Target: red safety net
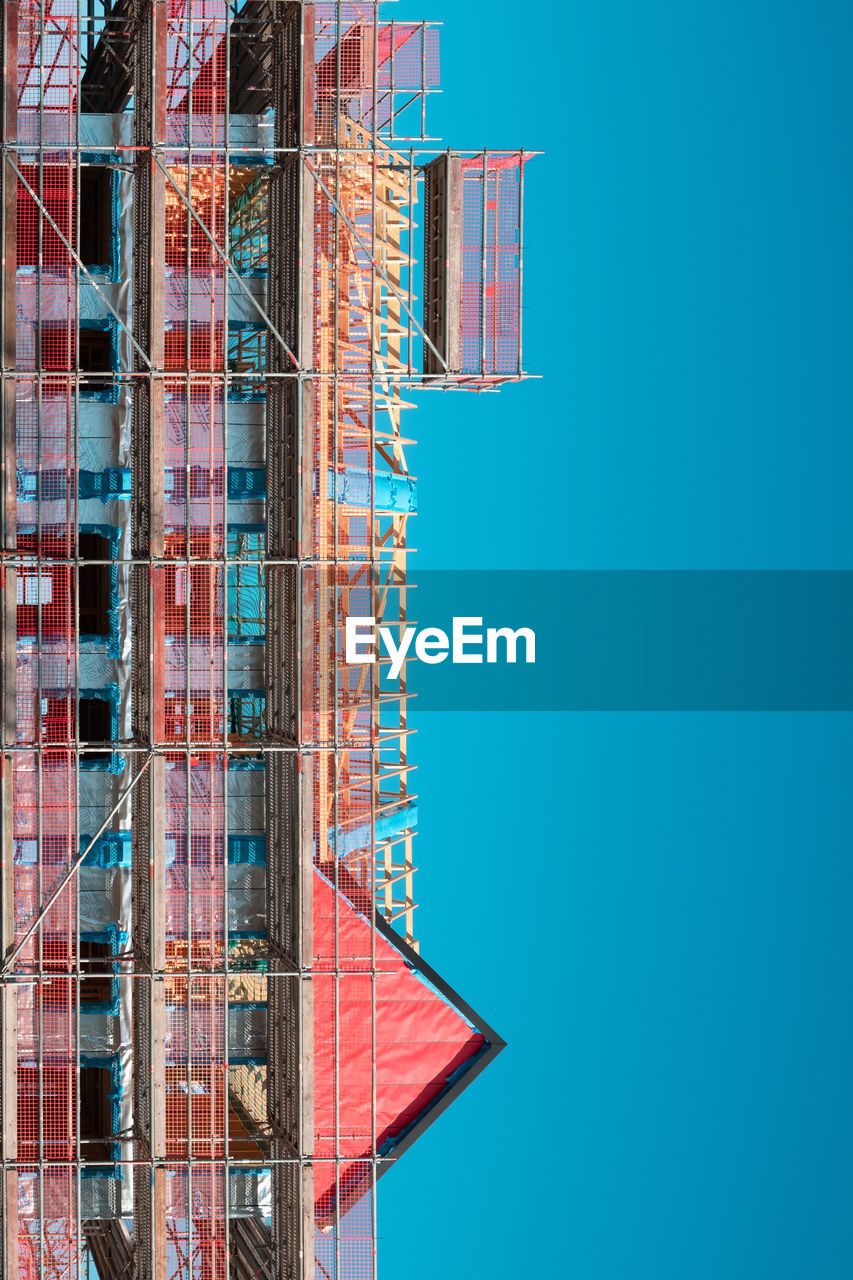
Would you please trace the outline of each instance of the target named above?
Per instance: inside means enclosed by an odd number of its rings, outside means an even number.
[[[76,1159],[81,1138],[78,1104],[76,980],[78,887],[70,872],[78,848],[75,673],[78,665],[73,560],[76,552],[74,391],[69,372],[73,367],[78,322],[74,263],[68,247],[76,245],[76,180],[70,152],[58,145],[72,141],[72,89],[77,77],[76,5],[21,3],[18,7],[18,132],[20,140],[51,143],[40,167],[33,152],[19,151],[17,188],[16,463],[18,475],[16,720],[18,748],[12,755],[15,936],[19,948],[16,974],[35,978],[16,984],[17,1024],[18,1254],[21,1280],[76,1275],[81,1244],[76,1227]],[[30,932],[43,905],[68,880],[36,932]],[[21,374],[40,369],[56,376],[29,379]]]
[[[327,141],[335,136],[334,122],[341,114],[371,130],[387,130],[393,135],[423,136],[425,123],[425,96],[439,84],[439,28],[433,24],[404,22],[378,23],[373,3],[340,3],[323,0],[315,5],[316,113],[321,125],[321,139]]]
[[[486,1047],[485,1039],[437,989],[418,976],[393,942],[377,932],[353,902],[318,872],[314,881],[314,1005],[315,1117],[314,1172],[319,1222],[329,1224],[334,1220],[336,1198],[340,1199],[339,1212],[344,1213],[369,1189],[373,1152],[393,1153],[394,1143],[429,1110],[456,1074]]]
[[[76,95],[81,66],[80,7],[75,0],[22,0],[17,6],[17,152],[17,273],[16,376],[17,567],[16,751],[12,754],[15,938],[19,949],[15,963],[17,1019],[17,1206],[7,1201],[8,1229],[16,1232],[20,1280],[77,1280],[83,1273],[84,1242],[78,1224],[85,1211],[77,1162],[108,1158],[109,1143],[94,1147],[88,1134],[78,1035],[78,919],[81,892],[73,869],[82,833],[78,814],[77,697],[80,670],[75,597],[77,542],[76,478],[78,470],[75,370],[79,345],[78,268],[70,250],[76,248]],[[108,1137],[112,1124],[98,1121],[101,1135]],[[60,893],[48,911],[43,908],[58,889]]]
[[[520,155],[502,156],[463,158],[463,226],[461,304],[462,373],[477,375],[521,374],[520,305],[521,186],[524,162]]]

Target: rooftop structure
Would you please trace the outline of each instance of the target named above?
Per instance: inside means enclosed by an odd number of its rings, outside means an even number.
[[[390,686],[378,667],[344,665],[343,620],[352,613],[405,624],[408,526],[418,506],[408,422],[418,394],[437,388],[487,390],[520,378],[524,153],[438,151],[426,132],[428,97],[438,89],[438,26],[386,18],[375,4],[262,0],[24,0],[3,5],[2,330],[2,687],[0,1083],[2,1277],[12,1280],[314,1280],[375,1275],[377,1180],[502,1047],[499,1037],[418,955],[413,843],[417,822],[406,676]]]

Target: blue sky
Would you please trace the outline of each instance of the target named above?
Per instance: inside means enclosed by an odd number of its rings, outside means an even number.
[[[839,714],[424,714],[418,718],[418,929],[424,955],[510,1042],[500,1059],[383,1180],[379,1202],[380,1266],[389,1277],[504,1280],[541,1271],[588,1280],[780,1280],[853,1275],[851,1040],[851,716]],[[544,378],[490,397],[426,396],[417,417],[418,565],[423,568],[851,568],[853,177],[850,5],[721,0],[716,4],[609,3],[537,7],[524,27],[516,5],[441,2],[426,15],[442,20],[442,96],[431,103],[432,130],[454,145],[544,148],[528,172],[525,335],[528,367]]]

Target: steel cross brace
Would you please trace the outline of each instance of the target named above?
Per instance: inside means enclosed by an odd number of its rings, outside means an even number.
[[[327,200],[367,256],[373,267],[396,297],[411,321],[447,372],[449,372],[447,362],[430,339],[403,297],[384,270],[380,266],[371,252],[369,246],[361,236],[354,225],[335,200],[322,180],[305,155],[302,155],[303,162]]]
[[[163,172],[180,199],[228,269],[237,281],[241,289],[252,304],[265,324],[289,357],[295,368],[299,369],[299,362],[263,308],[247,287],[231,261],[216,242],[210,231],[204,224],[161,160],[155,156],[155,161]]]
[[[83,862],[124,802],[132,792],[150,765],[154,755],[150,752],[145,762],[131,783],[122,792],[113,808],[89,843],[75,859],[67,872],[52,891],[34,919],[4,962],[0,972],[0,976],[6,976],[26,943],[39,926],[64,890],[75,876]]]
[[[109,300],[100,288],[56,223],[41,200],[25,178],[11,156],[7,153],[5,158],[35,203],[38,208],[74,261],[85,275],[109,311],[129,337],[134,347],[149,369],[152,369],[150,361],[130,330],[112,306]]]

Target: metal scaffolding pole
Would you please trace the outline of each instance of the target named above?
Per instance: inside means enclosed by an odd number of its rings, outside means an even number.
[[[16,572],[11,561],[0,570],[0,628],[2,632],[2,678],[0,682],[0,716],[2,720],[2,753],[0,757],[0,838],[3,852],[0,861],[0,957],[10,953],[15,943],[14,796],[13,756],[6,751],[16,740]],[[3,224],[1,344],[2,354],[2,389],[0,407],[2,414],[2,545],[5,553],[14,553],[16,546],[16,405],[17,183],[4,162],[0,179]],[[18,1153],[17,1130],[17,990],[10,982],[0,987],[0,1140],[4,1170],[0,1190],[0,1274],[4,1280],[18,1280],[18,1175],[14,1166]],[[17,141],[17,3],[2,6],[2,69],[3,73],[2,134],[4,153]]]
[[[136,1164],[133,1171],[136,1266],[139,1280],[167,1280],[167,1216],[165,1094],[165,965],[165,762],[161,752],[164,702],[162,626],[163,580],[151,563],[164,555],[163,473],[165,418],[165,174],[160,157],[166,142],[168,7],[164,0],[139,0],[134,49],[135,142],[134,329],[146,357],[137,359],[133,393],[132,439],[133,473],[133,688],[134,741],[155,754],[135,806],[132,846],[132,871],[134,883],[133,991]],[[140,757],[134,757],[134,768],[140,769]]]
[[[275,1157],[295,1157],[295,1163],[273,1165],[271,1243],[274,1274],[286,1280],[307,1280],[314,1275],[312,1141],[313,1058],[311,960],[312,828],[304,829],[305,815],[312,815],[311,772],[302,758],[310,716],[304,704],[305,667],[312,666],[302,636],[312,614],[304,611],[314,586],[306,583],[298,559],[311,546],[310,511],[304,499],[305,448],[311,448],[313,395],[309,376],[297,380],[274,380],[268,384],[266,442],[267,484],[265,556],[269,559],[295,559],[294,567],[265,564],[265,675],[268,736],[271,742],[295,744],[297,752],[266,757],[267,927],[270,951],[267,1012],[268,1102]],[[296,154],[286,155],[271,180],[269,194],[269,306],[274,327],[285,339],[268,345],[268,367],[274,372],[285,368],[289,353],[296,352],[301,376],[312,369],[312,328],[305,323],[306,298],[311,298],[312,220],[306,214],[303,175]],[[311,116],[306,112],[302,92],[305,63],[313,48],[313,5],[278,4],[272,57],[276,147],[302,147],[311,141]]]

